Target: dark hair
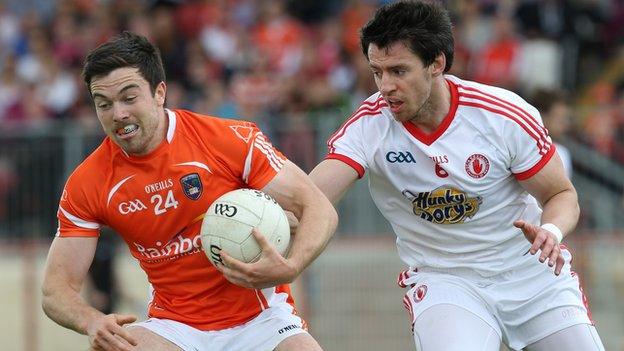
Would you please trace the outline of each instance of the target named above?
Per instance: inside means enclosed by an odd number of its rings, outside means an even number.
[[[452,67],[454,52],[454,43],[451,20],[447,11],[440,5],[433,2],[411,1],[401,1],[380,7],[372,19],[361,29],[360,36],[361,46],[364,54],[368,59],[368,49],[370,44],[374,44],[380,48],[386,48],[396,42],[403,41],[413,53],[420,57],[426,67],[432,64],[437,56],[444,52],[446,59],[445,73]]]
[[[157,86],[161,82],[165,81],[165,74],[159,50],[144,37],[124,30],[122,34],[99,46],[90,52],[85,59],[82,75],[89,91],[91,93],[90,83],[94,77],[107,75],[115,69],[127,67],[134,67],[138,69],[142,77],[146,79],[149,83],[153,95]]]
[[[543,115],[549,113],[551,109],[555,104],[559,103],[568,104],[568,98],[565,92],[561,90],[540,88],[534,92],[529,100],[532,105]]]

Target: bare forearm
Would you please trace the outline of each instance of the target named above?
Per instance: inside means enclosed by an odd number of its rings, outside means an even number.
[[[293,237],[293,242],[290,251],[289,257],[295,261],[299,273],[305,269],[324,249],[335,231],[338,221],[338,217],[334,208],[327,202],[328,206],[310,206],[303,211],[297,230]]]
[[[562,232],[564,236],[570,232],[575,228],[578,221],[580,211],[576,192],[572,189],[568,189],[553,196],[543,205],[543,212],[541,220],[541,224],[548,223],[555,224]]]
[[[324,160],[311,171],[309,176],[315,184],[324,194],[333,205],[337,204],[354,183],[356,180],[358,175],[353,169],[340,161],[334,160]]]
[[[87,334],[87,326],[89,321],[104,314],[94,308],[88,305],[78,293],[71,289],[53,290],[44,288],[44,292],[42,304],[43,309],[47,316],[58,324],[62,326],[82,334]]]

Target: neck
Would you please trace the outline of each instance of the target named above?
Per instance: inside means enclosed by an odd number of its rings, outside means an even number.
[[[155,131],[153,136],[149,142],[147,147],[143,153],[133,155],[137,156],[144,156],[149,154],[158,148],[161,143],[166,139],[167,129],[168,131],[169,120],[168,116],[164,108],[160,108],[158,112],[158,124]]]
[[[166,137],[169,123],[169,118],[165,109],[164,108],[160,108],[159,115],[159,125],[157,129],[156,138],[156,147],[167,138]]]
[[[426,133],[432,133],[438,128],[450,110],[451,102],[451,93],[448,84],[442,75],[434,79],[429,98],[424,104],[421,109],[417,114],[410,122]]]

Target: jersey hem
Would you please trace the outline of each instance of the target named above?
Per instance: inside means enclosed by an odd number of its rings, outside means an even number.
[[[331,153],[327,155],[325,159],[333,159],[338,160],[343,162],[354,169],[358,174],[358,178],[362,178],[365,174],[365,170],[363,166],[349,157],[341,154]]]
[[[515,174],[514,175],[517,180],[525,180],[530,178],[541,170],[548,162],[556,152],[556,147],[554,142],[549,150],[539,162],[529,169],[523,172]]]

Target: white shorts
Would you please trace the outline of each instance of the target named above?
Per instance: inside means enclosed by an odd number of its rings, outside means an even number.
[[[155,318],[150,318],[144,321],[132,324],[127,327],[141,326],[167,339],[185,351],[202,351],[206,350],[215,351],[269,351],[275,349],[280,342],[290,336],[302,333],[308,333],[305,329],[305,322],[298,316],[293,313],[293,307],[285,303],[270,307],[248,322],[235,327],[213,331],[202,331],[182,323],[171,320]]]
[[[521,268],[492,277],[484,278],[466,269],[451,270],[418,268],[403,272],[399,276],[398,285],[410,288],[403,300],[404,304],[410,315],[412,326],[419,315],[432,306],[440,304],[449,304],[461,307],[477,315],[493,328],[510,348],[518,350],[558,331],[577,324],[593,324],[590,317],[586,298],[583,293],[577,275],[570,270],[571,255],[568,250],[561,248],[566,262],[559,276],[555,276],[552,268],[539,262],[537,256],[530,256],[536,261]]]

